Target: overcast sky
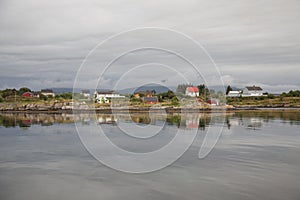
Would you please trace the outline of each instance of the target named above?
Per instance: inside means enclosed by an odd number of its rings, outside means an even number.
[[[128,1],[114,0],[87,0],[83,1],[49,0],[29,0],[25,1],[9,0],[0,0],[0,89],[26,86],[36,90],[49,87],[72,87],[76,73],[88,53],[100,42],[115,34],[135,28],[148,27],[159,27],[171,29],[187,34],[203,45],[218,66],[224,83],[239,87],[243,87],[247,85],[260,85],[268,92],[279,92],[294,89],[300,89],[300,0],[213,0],[190,0],[180,1],[172,0],[146,1],[134,0]],[[144,70],[138,70],[135,74],[137,79],[142,76]],[[109,55],[115,51],[107,47],[105,54]],[[157,65],[153,73],[156,77],[160,75]],[[162,75],[158,78],[164,83],[169,80]],[[127,65],[135,66],[134,62],[130,63],[130,56],[126,61]],[[111,69],[112,74],[118,71],[118,66]],[[120,79],[115,74],[107,79]],[[130,46],[130,40],[121,44]],[[87,84],[83,87],[93,87]],[[124,65],[125,61],[118,64]],[[186,48],[182,42],[182,48]],[[137,64],[143,64],[140,60]],[[199,84],[196,80],[193,84]],[[130,86],[124,83],[124,87]]]

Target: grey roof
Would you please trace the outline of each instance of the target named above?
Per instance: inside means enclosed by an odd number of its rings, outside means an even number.
[[[46,93],[53,93],[53,90],[49,89],[42,89],[41,92]]]
[[[247,86],[246,88],[250,91],[255,91],[262,90],[262,88],[258,86]]]
[[[97,93],[100,94],[118,94],[118,92],[111,90],[97,90]]]

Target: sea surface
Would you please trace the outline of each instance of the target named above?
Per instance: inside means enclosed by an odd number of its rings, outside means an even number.
[[[0,114],[0,200],[55,200],[60,199],[69,200],[151,200],[193,200],[197,199],[206,200],[220,199],[224,200],[247,199],[300,200],[300,112],[290,110],[286,111],[275,110],[271,111],[253,111],[221,113],[192,113],[166,115],[156,114],[111,115],[71,114]],[[112,143],[129,152],[142,153],[152,152],[163,147],[176,136],[178,130],[191,131],[196,131],[197,134],[188,150],[177,160],[169,165],[153,172],[137,174],[121,172],[103,164],[90,154],[80,138],[84,132],[78,134],[76,126],[81,126],[86,128],[101,127]],[[149,125],[160,128],[156,135],[149,138],[143,138],[145,132],[137,131],[135,137],[124,134],[124,130],[120,127],[120,123],[127,125],[133,125],[138,130]],[[222,131],[217,135],[215,143],[209,145],[210,149],[207,155],[199,160],[199,151],[214,128]],[[113,153],[103,150],[102,154],[108,158],[117,159]]]

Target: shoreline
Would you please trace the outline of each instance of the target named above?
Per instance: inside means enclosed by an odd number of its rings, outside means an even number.
[[[214,108],[170,108],[172,107],[164,108],[157,108],[153,109],[147,108],[131,108],[127,109],[123,108],[118,108],[110,109],[112,108],[82,109],[55,109],[33,110],[26,110],[14,109],[0,110],[0,114],[5,113],[19,113],[40,114],[38,113],[45,114],[61,114],[65,113],[70,114],[95,113],[99,114],[126,113],[149,113],[147,112],[156,113],[160,113],[164,110],[167,114],[178,113],[215,113],[228,112],[235,111],[233,112],[246,111],[259,112],[268,111],[296,111],[300,112],[300,107],[255,107],[244,107],[226,108],[222,107]]]

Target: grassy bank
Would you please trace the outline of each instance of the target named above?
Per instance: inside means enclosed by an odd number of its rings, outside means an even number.
[[[231,105],[235,107],[300,107],[300,97],[267,97],[261,96],[263,97],[247,97],[227,98],[227,104]]]

